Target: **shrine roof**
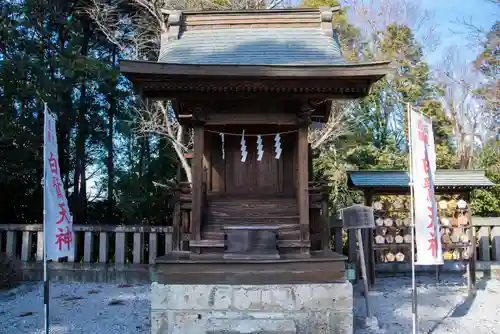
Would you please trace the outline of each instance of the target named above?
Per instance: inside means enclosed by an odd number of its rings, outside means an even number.
[[[162,33],[158,61],[121,60],[120,65],[122,73],[138,87],[143,97],[176,99],[191,98],[194,92],[200,100],[211,94],[239,94],[248,98],[268,94],[293,96],[302,99],[330,100],[336,98],[359,98],[367,95],[372,84],[386,75],[389,70],[389,61],[349,63],[343,58],[337,35],[332,24],[333,14],[340,8],[323,7],[277,10],[229,11],[203,11],[199,12],[168,10],[164,11],[167,30]],[[321,113],[328,115],[329,104],[323,104]]]
[[[167,23],[170,27],[167,38],[162,38],[158,62],[169,64],[206,65],[336,65],[345,63],[336,34],[331,23],[333,15],[339,8],[322,7],[280,10],[237,11],[189,12],[168,12]]]
[[[337,38],[328,36],[319,28],[264,28],[195,30],[186,32],[177,40],[167,43],[161,49],[158,63],[207,65],[211,64],[230,65],[336,65],[345,64]]]
[[[408,189],[408,185],[410,181],[409,173],[407,171],[395,170],[360,170],[356,171],[348,171],[348,183],[350,187],[361,189],[382,189],[387,188],[398,189]],[[443,170],[436,170],[435,183],[435,188],[465,188],[469,189],[496,186],[493,182],[486,177],[484,170],[453,170],[449,169]]]

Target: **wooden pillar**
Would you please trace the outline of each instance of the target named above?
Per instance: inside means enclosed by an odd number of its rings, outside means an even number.
[[[303,242],[310,241],[309,234],[309,205],[308,182],[309,170],[308,155],[308,127],[304,126],[299,128],[298,135],[298,183],[297,196],[299,211],[299,216],[301,240]],[[302,253],[309,253],[309,248],[302,247]]]
[[[329,222],[328,205],[327,197],[327,193],[323,193],[323,196],[321,204],[321,212],[323,223],[323,227],[322,248],[324,253],[327,254],[331,251],[330,244],[331,234],[331,230]]]
[[[203,166],[204,144],[204,126],[199,124],[194,126],[194,152],[192,160],[192,207],[191,236],[191,240],[200,240],[201,236],[200,231],[201,230],[203,203]]]
[[[173,215],[173,230],[172,234],[173,246],[173,251],[180,251],[182,248],[181,243],[182,245],[182,234],[181,217],[180,188],[176,188],[174,195],[174,202],[175,200]],[[180,182],[184,181],[183,178],[184,175],[182,173],[181,166],[180,163],[177,167],[176,179]]]
[[[363,242],[366,253],[365,260],[367,271],[368,284],[371,289],[375,284],[375,256],[373,246],[373,229],[363,229]],[[364,191],[364,206],[372,206],[372,202],[373,198],[372,193],[368,191]]]
[[[468,230],[469,237],[471,241],[471,246],[470,248],[471,252],[469,255],[469,259],[467,262],[467,266],[468,286],[469,294],[475,290],[476,282],[476,247],[477,241],[476,230],[473,224],[470,203],[471,198],[470,194],[470,190],[463,194],[463,199],[467,202],[468,208],[467,212],[469,225],[470,226]]]

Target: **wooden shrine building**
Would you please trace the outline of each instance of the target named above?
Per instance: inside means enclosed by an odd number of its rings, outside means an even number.
[[[174,227],[178,233],[174,251],[170,256],[156,259],[159,272],[168,272],[164,279],[173,282],[236,282],[278,282],[278,278],[266,272],[265,266],[297,281],[331,280],[344,277],[344,257],[329,251],[329,233],[326,225],[327,209],[327,188],[310,182],[311,157],[308,145],[308,128],[312,121],[327,122],[332,100],[360,98],[367,95],[372,84],[383,77],[388,70],[388,62],[347,63],[342,56],[337,35],[332,26],[332,17],[336,9],[329,8],[217,12],[168,11],[164,16],[169,30],[162,38],[158,62],[138,61],[120,61],[121,70],[145,99],[170,100],[179,123],[193,129],[192,184],[186,189],[179,189]],[[253,271],[252,275],[238,275],[238,270]],[[286,275],[295,271],[297,275]]]

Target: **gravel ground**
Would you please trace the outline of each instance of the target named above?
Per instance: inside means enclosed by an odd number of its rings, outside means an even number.
[[[149,285],[135,285],[73,284],[51,283],[51,333],[100,333],[105,334],[150,333],[150,318]],[[477,334],[500,333],[500,280],[479,280],[476,297],[468,297],[465,281],[456,277],[444,277],[438,285],[430,278],[419,278],[418,286],[419,298],[419,317],[420,333],[448,334]],[[371,304],[379,323],[380,330],[363,328],[365,311],[363,298],[357,298],[355,307],[357,328],[356,334],[370,334],[375,333],[396,334],[411,333],[411,282],[409,278],[384,278],[377,280],[376,291],[371,292]],[[43,333],[43,288],[40,283],[24,285],[12,291],[0,293],[0,334]]]
[[[500,333],[500,280],[479,279],[476,286],[477,291],[475,296],[468,297],[468,293],[465,280],[458,277],[446,276],[438,284],[433,278],[423,277],[417,277],[419,333],[448,334],[477,334]],[[355,334],[382,333],[391,334],[412,333],[412,315],[411,278],[383,278],[377,280],[376,291],[370,293],[371,307],[374,311],[380,330],[358,329]],[[365,316],[365,303],[364,298],[357,298],[355,308],[357,319],[357,327],[360,328],[364,322],[361,317]]]
[[[72,333],[109,334],[118,333],[125,334],[132,333],[136,334],[150,333],[150,290],[149,285],[138,286],[98,284],[77,284],[51,283],[51,297],[50,310],[51,314],[50,333],[55,334]],[[4,293],[0,295],[0,334],[43,333],[44,314],[43,307],[43,284],[32,284],[23,286],[14,293]]]

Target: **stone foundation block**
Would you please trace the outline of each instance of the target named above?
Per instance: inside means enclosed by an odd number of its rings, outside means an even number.
[[[153,282],[151,292],[151,308],[152,334],[241,334],[293,334],[353,334],[353,290],[349,281],[340,283],[314,284],[250,285],[164,285]]]

